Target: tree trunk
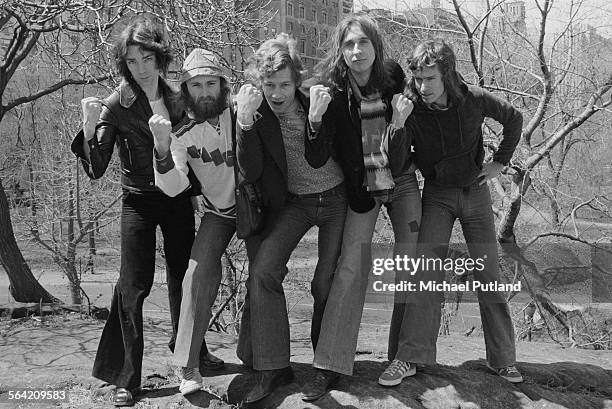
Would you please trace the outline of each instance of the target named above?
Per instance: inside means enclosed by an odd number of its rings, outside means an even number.
[[[92,227],[88,233],[88,258],[85,272],[90,271],[94,275],[94,260],[96,253],[96,240],[95,236],[96,232],[96,229]],[[98,223],[94,223],[94,227],[95,225]]]
[[[39,230],[38,228],[37,209],[38,211],[36,196],[34,188],[35,184],[34,174],[32,166],[31,160],[28,156],[27,162],[30,187],[30,210],[32,218],[32,225],[31,229],[34,234],[38,234]]]
[[[71,187],[69,191],[67,229],[67,237],[66,242],[67,246],[65,263],[66,261],[66,272],[69,280],[72,302],[75,304],[80,305],[82,302],[80,283],[81,283],[80,277],[76,269],[76,255],[75,230],[75,204],[74,191]]]
[[[0,177],[0,263],[8,275],[10,283],[9,290],[13,298],[19,302],[42,302],[46,303],[59,302],[59,300],[54,297],[43,288],[33,275],[29,267],[26,263],[20,250],[16,242],[10,218],[10,213],[7,199]]]
[[[81,282],[74,260],[67,260],[65,269],[67,277],[68,277],[72,303],[75,305],[81,305],[83,300],[80,286]]]
[[[226,283],[229,290],[227,296],[231,297],[235,296],[237,298],[240,283],[234,280],[235,270],[232,263],[229,261],[227,252],[225,252],[222,261],[223,269]],[[235,335],[239,335],[240,325],[239,327],[240,322],[237,307],[235,300],[233,300],[229,303],[230,315],[232,319],[235,324],[234,327]]]
[[[549,206],[551,214],[551,223],[553,224],[554,228],[558,228],[560,225],[560,220],[559,216],[561,211],[559,207],[558,202],[556,196],[557,195],[553,193],[552,192],[548,198],[549,202]]]

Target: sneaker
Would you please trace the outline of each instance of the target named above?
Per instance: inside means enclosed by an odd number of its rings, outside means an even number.
[[[523,378],[521,374],[515,366],[509,366],[501,368],[493,368],[488,365],[487,366],[501,377],[508,381],[512,383],[519,383],[523,382]]]
[[[181,374],[182,380],[179,389],[180,393],[185,396],[196,392],[202,389],[202,378],[197,368],[185,367],[181,367]]]
[[[400,384],[403,378],[415,375],[416,373],[416,366],[410,363],[395,359],[391,363],[378,379],[378,383],[383,386],[395,386]]]
[[[114,406],[119,407],[129,407],[134,406],[135,402],[133,394],[130,390],[121,387],[117,387],[114,393],[113,402]]]

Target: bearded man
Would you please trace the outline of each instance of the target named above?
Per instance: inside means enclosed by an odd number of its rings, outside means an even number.
[[[181,96],[187,115],[183,120],[173,127],[169,121],[156,114],[148,122],[154,137],[155,172],[155,183],[167,195],[174,197],[190,187],[188,172],[190,166],[201,187],[204,206],[204,211],[192,249],[188,267],[182,285],[182,303],[173,361],[181,368],[180,374],[182,378],[180,392],[185,396],[203,388],[199,365],[207,369],[223,367],[223,361],[206,351],[206,363],[199,360],[200,351],[207,328],[212,315],[212,306],[216,298],[222,275],[221,257],[236,230],[234,159],[235,122],[229,99],[229,85],[217,58],[212,52],[197,48],[192,51],[184,62],[181,78]]]

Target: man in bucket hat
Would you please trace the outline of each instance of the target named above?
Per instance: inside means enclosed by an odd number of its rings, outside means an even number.
[[[182,369],[180,391],[184,396],[202,389],[202,378],[199,369],[219,369],[224,362],[207,351],[200,352],[201,346],[207,348],[203,341],[212,313],[211,309],[216,297],[222,274],[221,258],[236,229],[235,216],[235,187],[233,142],[235,138],[234,114],[231,109],[229,83],[216,56],[209,51],[197,47],[189,54],[184,63],[181,75],[181,96],[187,115],[175,126],[161,116],[153,115],[149,121],[154,140],[155,183],[165,193],[170,196],[178,195],[190,186],[188,172],[189,166],[200,183],[203,197],[204,211],[192,249],[188,267],[182,285],[182,303],[173,361]]]

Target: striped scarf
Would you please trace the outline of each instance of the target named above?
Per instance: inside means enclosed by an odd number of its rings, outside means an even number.
[[[348,86],[350,98],[351,90],[357,102],[360,104],[360,111],[363,157],[366,172],[365,173],[363,184],[371,195],[375,196],[384,195],[388,195],[395,186],[389,165],[389,161],[387,155],[383,150],[383,144],[386,133],[386,123],[385,116],[386,106],[381,98],[381,94],[377,91],[367,96],[362,95],[356,82],[353,76],[349,73],[350,88]]]

